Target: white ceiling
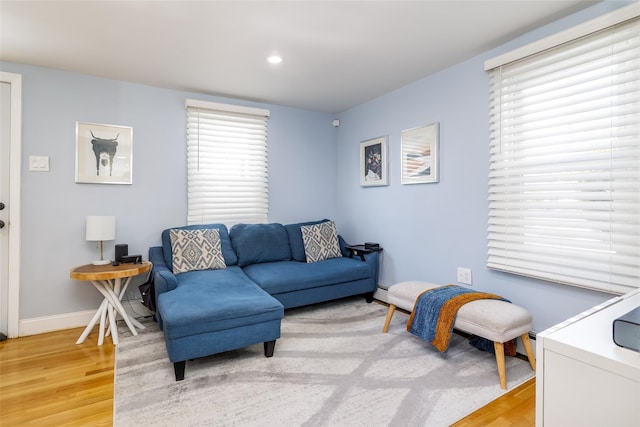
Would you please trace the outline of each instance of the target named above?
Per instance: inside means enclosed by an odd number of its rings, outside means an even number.
[[[484,52],[533,29],[591,5],[597,1],[558,0],[446,1],[163,1],[2,1],[0,5],[0,60],[42,66],[156,86],[270,103],[333,113],[337,113]],[[284,61],[276,66],[266,63],[266,56],[279,53]]]

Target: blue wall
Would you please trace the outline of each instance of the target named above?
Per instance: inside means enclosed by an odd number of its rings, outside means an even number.
[[[424,280],[440,283],[457,283],[457,267],[472,268],[473,288],[497,293],[530,310],[534,318],[534,331],[541,331],[611,297],[606,294],[535,280],[489,270],[486,266],[487,248],[489,142],[488,104],[489,100],[489,78],[483,67],[485,60],[585,21],[623,5],[619,2],[606,2],[525,35],[505,45],[344,112],[340,116],[341,124],[338,134],[338,225],[341,232],[356,241],[377,241],[384,247],[380,282],[387,285],[407,280]],[[429,124],[434,122],[440,123],[440,183],[434,184],[401,185],[400,180],[400,131]],[[383,135],[388,135],[389,163],[389,186],[361,188],[358,181],[359,147],[361,141]]]
[[[96,309],[101,299],[90,284],[69,280],[69,268],[94,260],[98,249],[84,240],[85,216],[92,214],[109,214],[117,216],[117,241],[107,243],[106,255],[112,257],[114,243],[129,243],[130,253],[146,254],[148,246],[158,244],[160,230],[186,222],[185,98],[234,103],[271,109],[269,132],[270,220],[284,223],[328,217],[336,219],[339,231],[349,242],[378,241],[384,246],[381,283],[390,284],[405,280],[426,280],[442,283],[455,283],[457,266],[472,268],[474,288],[498,293],[531,310],[534,316],[534,330],[540,331],[606,299],[608,295],[491,271],[486,268],[486,250],[488,166],[488,78],[482,67],[485,60],[619,7],[625,2],[604,2],[550,25],[538,29],[489,52],[339,114],[341,125],[337,130],[331,126],[333,116],[322,113],[181,92],[19,64],[1,63],[1,70],[23,75],[22,250],[20,319]],[[133,186],[74,184],[76,120],[134,127],[134,167]],[[436,184],[400,185],[400,131],[435,122],[440,123],[440,182]],[[358,177],[360,141],[388,134],[389,148],[389,186],[361,188]],[[28,155],[50,156],[51,172],[28,172]]]
[[[148,246],[160,244],[161,229],[186,223],[186,118],[184,102],[188,98],[247,105],[270,109],[269,130],[270,220],[284,223],[335,216],[336,212],[336,130],[331,124],[333,116],[322,113],[214,97],[104,79],[68,72],[4,62],[0,65],[3,71],[21,74],[23,78],[22,211],[20,318],[25,319],[95,309],[102,299],[90,283],[69,280],[69,268],[90,262],[99,256],[95,244],[85,241],[84,231],[86,215],[115,215],[117,219],[117,241],[105,243],[105,257],[113,258],[115,243],[129,243],[129,254],[143,254],[146,260]],[[133,185],[75,184],[75,127],[76,121],[133,126]],[[30,172],[27,167],[29,155],[50,156],[50,172]]]

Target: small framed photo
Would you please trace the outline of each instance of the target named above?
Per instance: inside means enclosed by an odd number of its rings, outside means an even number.
[[[360,149],[360,185],[364,187],[377,186],[383,186],[388,185],[387,148],[387,137],[383,136],[361,142]]]
[[[439,123],[434,123],[429,125],[406,130],[401,132],[401,184],[437,183],[439,180]]]
[[[132,128],[123,126],[90,123],[76,122],[76,166],[75,183],[124,184],[132,184]]]

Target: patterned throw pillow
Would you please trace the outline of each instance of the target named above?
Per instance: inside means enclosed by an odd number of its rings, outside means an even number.
[[[175,274],[196,270],[219,269],[224,269],[226,267],[221,248],[220,235],[217,229],[172,230],[170,232],[173,262],[172,269]]]
[[[306,258],[308,263],[316,262],[331,258],[342,257],[339,246],[336,227],[333,221],[313,225],[304,226],[300,227],[303,239]]]

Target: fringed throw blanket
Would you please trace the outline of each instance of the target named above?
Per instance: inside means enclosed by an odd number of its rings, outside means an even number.
[[[497,299],[509,302],[509,301],[495,294],[479,292],[455,285],[449,285],[425,291],[417,297],[415,305],[407,325],[407,331],[429,342],[437,348],[440,352],[444,352],[448,349],[455,319],[459,308],[469,302],[481,299]],[[472,344],[480,349],[493,352],[493,346],[492,342],[481,337],[477,337],[472,340]],[[508,355],[515,355],[515,343],[506,343],[504,352]]]

